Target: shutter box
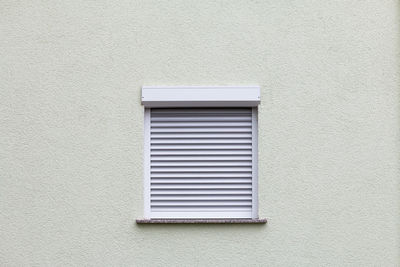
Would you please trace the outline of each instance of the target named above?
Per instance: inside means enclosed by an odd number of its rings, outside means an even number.
[[[260,88],[257,86],[232,86],[206,87],[202,86],[172,87],[166,87],[144,86],[142,89],[142,104],[146,107],[246,107],[257,106],[260,102]]]

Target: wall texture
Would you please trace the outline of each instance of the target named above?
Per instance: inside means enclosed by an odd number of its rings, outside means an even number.
[[[394,0],[342,1],[178,1],[20,1],[2,0],[0,7],[0,266],[102,266],[358,266],[400,266],[400,257],[399,74],[399,2]],[[140,104],[140,86],[145,85],[243,85],[256,84],[262,86],[262,103],[259,110],[260,134],[260,216],[269,218],[267,226],[225,225],[137,226],[133,220],[142,217],[142,137],[143,108]]]

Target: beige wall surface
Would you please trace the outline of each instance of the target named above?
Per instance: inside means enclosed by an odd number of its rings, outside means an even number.
[[[2,0],[0,4],[0,266],[294,266],[400,266],[399,79],[399,2],[392,0],[350,1],[178,1],[20,1]],[[259,172],[260,216],[270,219],[267,225],[203,225],[137,226],[134,219],[143,217],[142,190],[143,110],[140,101],[141,85],[261,85],[262,102],[259,109]]]

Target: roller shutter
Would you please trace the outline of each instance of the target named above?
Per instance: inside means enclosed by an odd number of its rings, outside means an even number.
[[[256,184],[253,178],[256,174],[255,162],[256,152],[256,142],[253,131],[256,131],[254,112],[253,108],[148,108],[146,111],[149,122],[145,123],[148,147],[145,147],[149,162],[146,169],[149,182],[147,186],[149,192],[148,203],[151,218],[252,218],[255,188]]]

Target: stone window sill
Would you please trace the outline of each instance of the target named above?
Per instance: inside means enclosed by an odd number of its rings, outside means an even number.
[[[136,222],[138,224],[265,224],[267,223],[267,219],[137,219]]]

